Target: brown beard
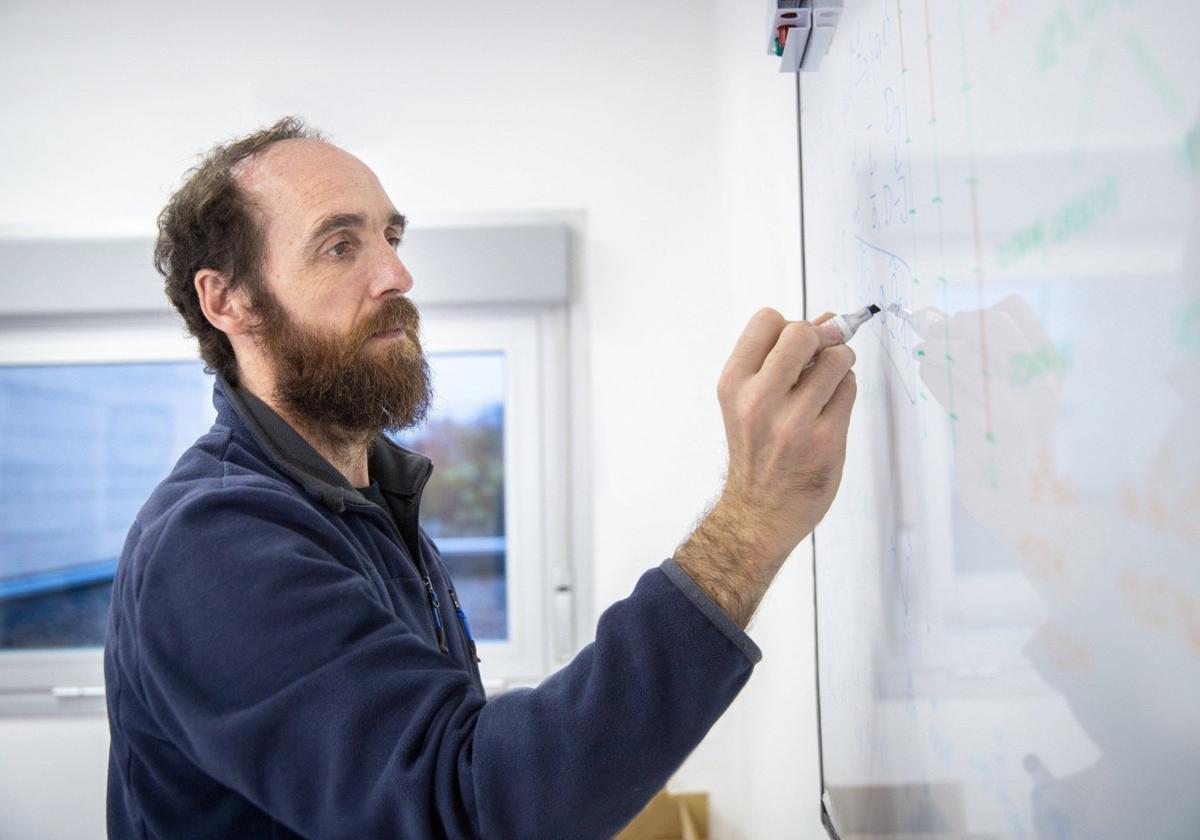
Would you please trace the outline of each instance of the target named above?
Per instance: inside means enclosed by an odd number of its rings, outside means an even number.
[[[420,343],[418,310],[407,297],[393,297],[343,335],[305,327],[289,315],[269,289],[260,287],[252,304],[259,320],[254,334],[272,364],[276,378],[274,395],[281,407],[335,441],[368,440],[385,431],[397,431],[418,425],[426,418],[432,399],[430,371]],[[406,334],[402,338],[372,339],[375,334],[402,328]]]

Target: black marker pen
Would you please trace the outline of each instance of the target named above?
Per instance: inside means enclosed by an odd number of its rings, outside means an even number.
[[[818,330],[824,330],[829,337],[835,339],[830,346],[847,342],[856,332],[860,327],[881,311],[879,306],[872,304],[854,312],[835,316],[817,327]],[[816,356],[803,367],[802,372],[816,362]],[[834,328],[837,332],[835,336],[833,332]]]

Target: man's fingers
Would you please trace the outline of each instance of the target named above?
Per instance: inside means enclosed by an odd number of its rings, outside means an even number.
[[[846,424],[849,415],[855,401],[857,391],[856,378],[853,370],[848,370],[839,383],[820,414],[822,418],[828,418],[842,426]]]
[[[820,348],[822,349],[844,343],[845,339],[841,330],[836,324],[823,321],[816,329],[817,334],[820,341]]]
[[[754,315],[741,335],[723,372],[719,389],[721,393],[730,394],[737,384],[757,375],[756,385],[782,399],[795,387],[805,368],[818,360],[823,349],[843,343],[841,333],[835,326],[821,327],[834,317],[834,313],[826,312],[811,323],[804,321],[788,322],[775,309],[765,308]],[[814,392],[813,411],[818,413],[845,371],[835,373],[831,371],[816,377],[823,384]],[[832,382],[826,382],[827,377],[835,377]]]
[[[814,417],[822,412],[855,360],[854,350],[843,344],[820,351],[815,364],[803,373],[796,389],[796,398],[805,413]]]
[[[778,340],[763,364],[761,372],[762,386],[781,398],[791,390],[804,367],[820,349],[820,340],[817,335],[817,328],[805,321],[789,322],[780,333]]]
[[[814,326],[819,328],[816,330],[819,341],[819,350],[832,346],[843,343],[844,339],[840,329],[835,325],[822,326],[836,316],[831,312],[826,312],[812,322]]]
[[[768,308],[760,310],[751,318],[737,342],[725,368],[723,377],[732,377],[738,380],[746,379],[759,371],[768,355],[775,346],[783,329],[788,323],[778,311]]]

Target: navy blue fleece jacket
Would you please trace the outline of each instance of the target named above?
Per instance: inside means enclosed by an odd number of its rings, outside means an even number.
[[[670,560],[642,575],[632,594],[602,613],[594,642],[539,686],[485,699],[470,645],[452,606],[451,583],[434,545],[418,524],[420,494],[432,470],[429,460],[380,437],[370,455],[369,472],[387,503],[387,512],[356,490],[276,414],[253,395],[219,380],[214,390],[217,423],[186,452],[141,510],[127,540],[115,579],[104,662],[111,732],[107,825],[112,838],[598,838],[612,836],[658,791],[736,696],[761,654],[751,640]],[[440,642],[425,576],[440,600],[444,631]]]

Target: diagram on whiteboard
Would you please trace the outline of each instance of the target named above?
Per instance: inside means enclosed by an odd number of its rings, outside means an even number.
[[[841,837],[902,832],[977,838],[1192,838],[1200,836],[1200,803],[1190,791],[1200,773],[1200,322],[1200,55],[1187,42],[1200,27],[1200,7],[1185,2],[874,0],[847,6],[819,72],[800,74],[808,311],[849,311],[872,302],[884,311],[855,338],[859,387],[842,490],[816,535],[822,767],[827,809]]]

